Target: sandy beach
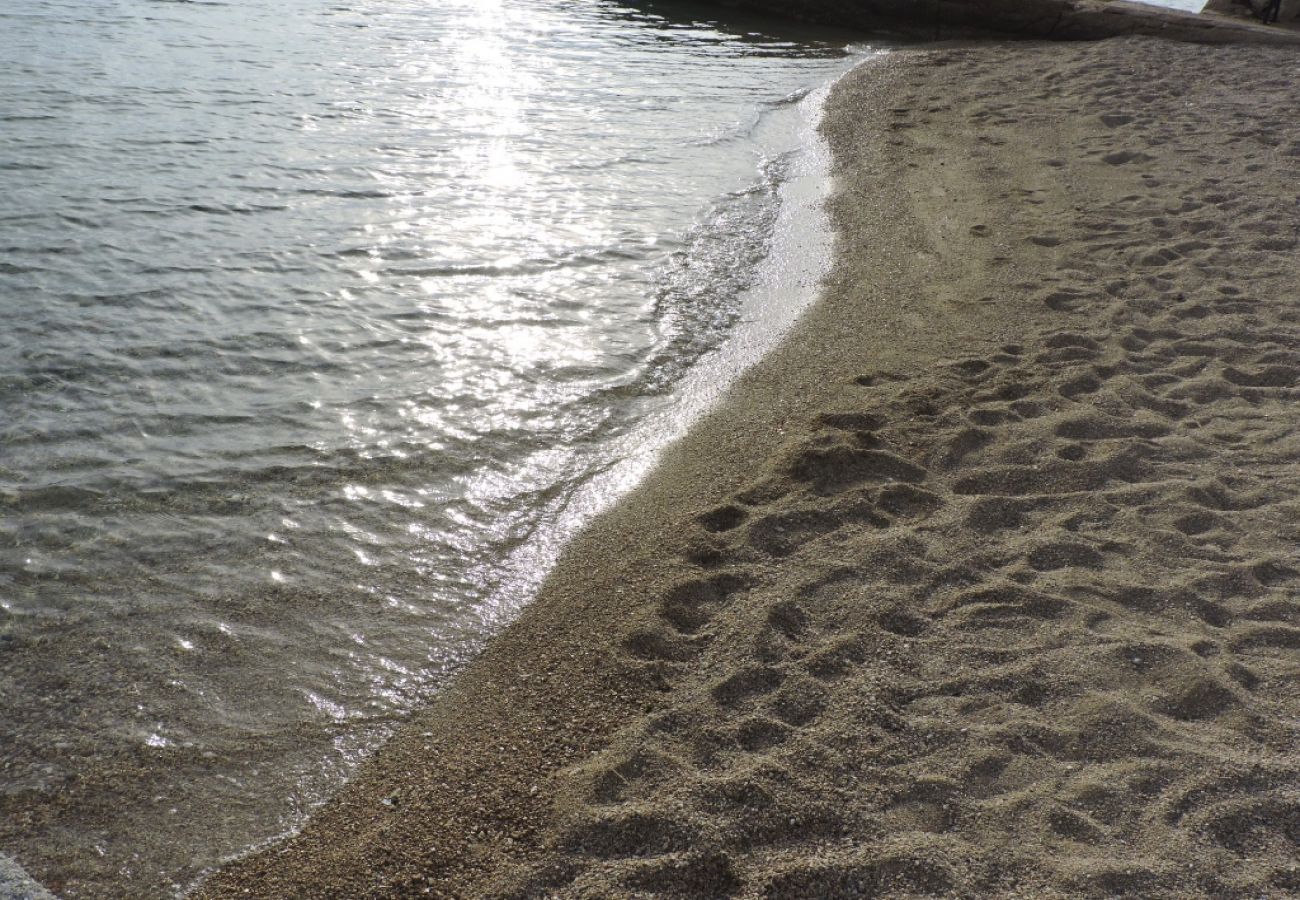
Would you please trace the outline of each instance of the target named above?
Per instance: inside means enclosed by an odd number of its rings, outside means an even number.
[[[822,299],[778,349],[742,377],[721,407],[670,451],[650,479],[573,542],[538,600],[296,836],[228,866],[196,892],[197,898],[270,897],[1292,897],[1300,895],[1300,102],[1300,54],[1291,48],[1198,46],[1127,37],[1092,44],[980,43],[901,51],[856,69],[832,91],[823,127],[834,156],[837,259]]]

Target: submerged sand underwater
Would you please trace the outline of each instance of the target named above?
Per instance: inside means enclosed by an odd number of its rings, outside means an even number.
[[[839,256],[824,297],[782,347],[743,378],[725,405],[674,449],[644,486],[575,542],[536,604],[297,837],[224,870],[198,894],[204,897],[1015,896],[1280,897],[1300,895],[1300,266],[1300,57],[1292,50],[1125,39],[1085,45],[987,44],[902,52],[855,70],[832,93],[824,128],[836,157]]]

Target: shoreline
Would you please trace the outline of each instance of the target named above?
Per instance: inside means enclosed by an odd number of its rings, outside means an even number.
[[[615,442],[598,473],[570,497],[542,540],[526,545],[502,563],[506,585],[495,604],[504,608],[498,619],[505,627],[536,593],[571,540],[655,470],[663,451],[688,433],[701,418],[706,417],[739,377],[779,344],[805,311],[817,301],[819,285],[831,268],[832,236],[825,209],[830,180],[830,152],[819,132],[825,101],[834,84],[859,62],[890,51],[875,47],[846,55],[849,64],[827,82],[810,90],[791,105],[796,120],[781,127],[780,155],[791,159],[791,167],[779,185],[779,210],[769,245],[748,287],[741,292],[737,320],[724,342],[700,358],[672,389],[672,402],[650,412],[632,431]]]
[[[836,258],[822,295],[780,346],[737,380],[725,401],[666,452],[649,478],[570,543],[537,600],[295,836],[219,871],[195,897],[652,895],[835,896],[914,894],[1229,896],[1297,890],[1297,702],[1286,693],[1299,674],[1285,651],[1300,645],[1293,552],[1300,486],[1294,463],[1300,342],[1292,192],[1300,162],[1300,128],[1283,118],[1300,100],[1280,70],[1296,63],[1294,52],[1258,47],[1209,48],[1130,38],[1090,45],[991,44],[897,51],[841,79],[822,127],[834,153]],[[1276,101],[1273,111],[1258,104],[1261,70]]]

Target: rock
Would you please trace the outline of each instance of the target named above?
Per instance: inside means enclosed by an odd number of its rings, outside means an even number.
[[[28,875],[18,863],[7,856],[0,854],[0,900],[56,900],[53,896]]]

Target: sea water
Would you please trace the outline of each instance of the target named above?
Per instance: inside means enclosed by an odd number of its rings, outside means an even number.
[[[846,39],[697,4],[546,0],[7,0],[0,9],[0,847],[68,897],[170,896],[219,859],[294,826],[412,706],[423,701],[528,599],[566,536],[644,471],[652,455],[790,320],[825,248],[789,245],[800,180],[825,181],[806,156],[814,92],[850,64]]]

